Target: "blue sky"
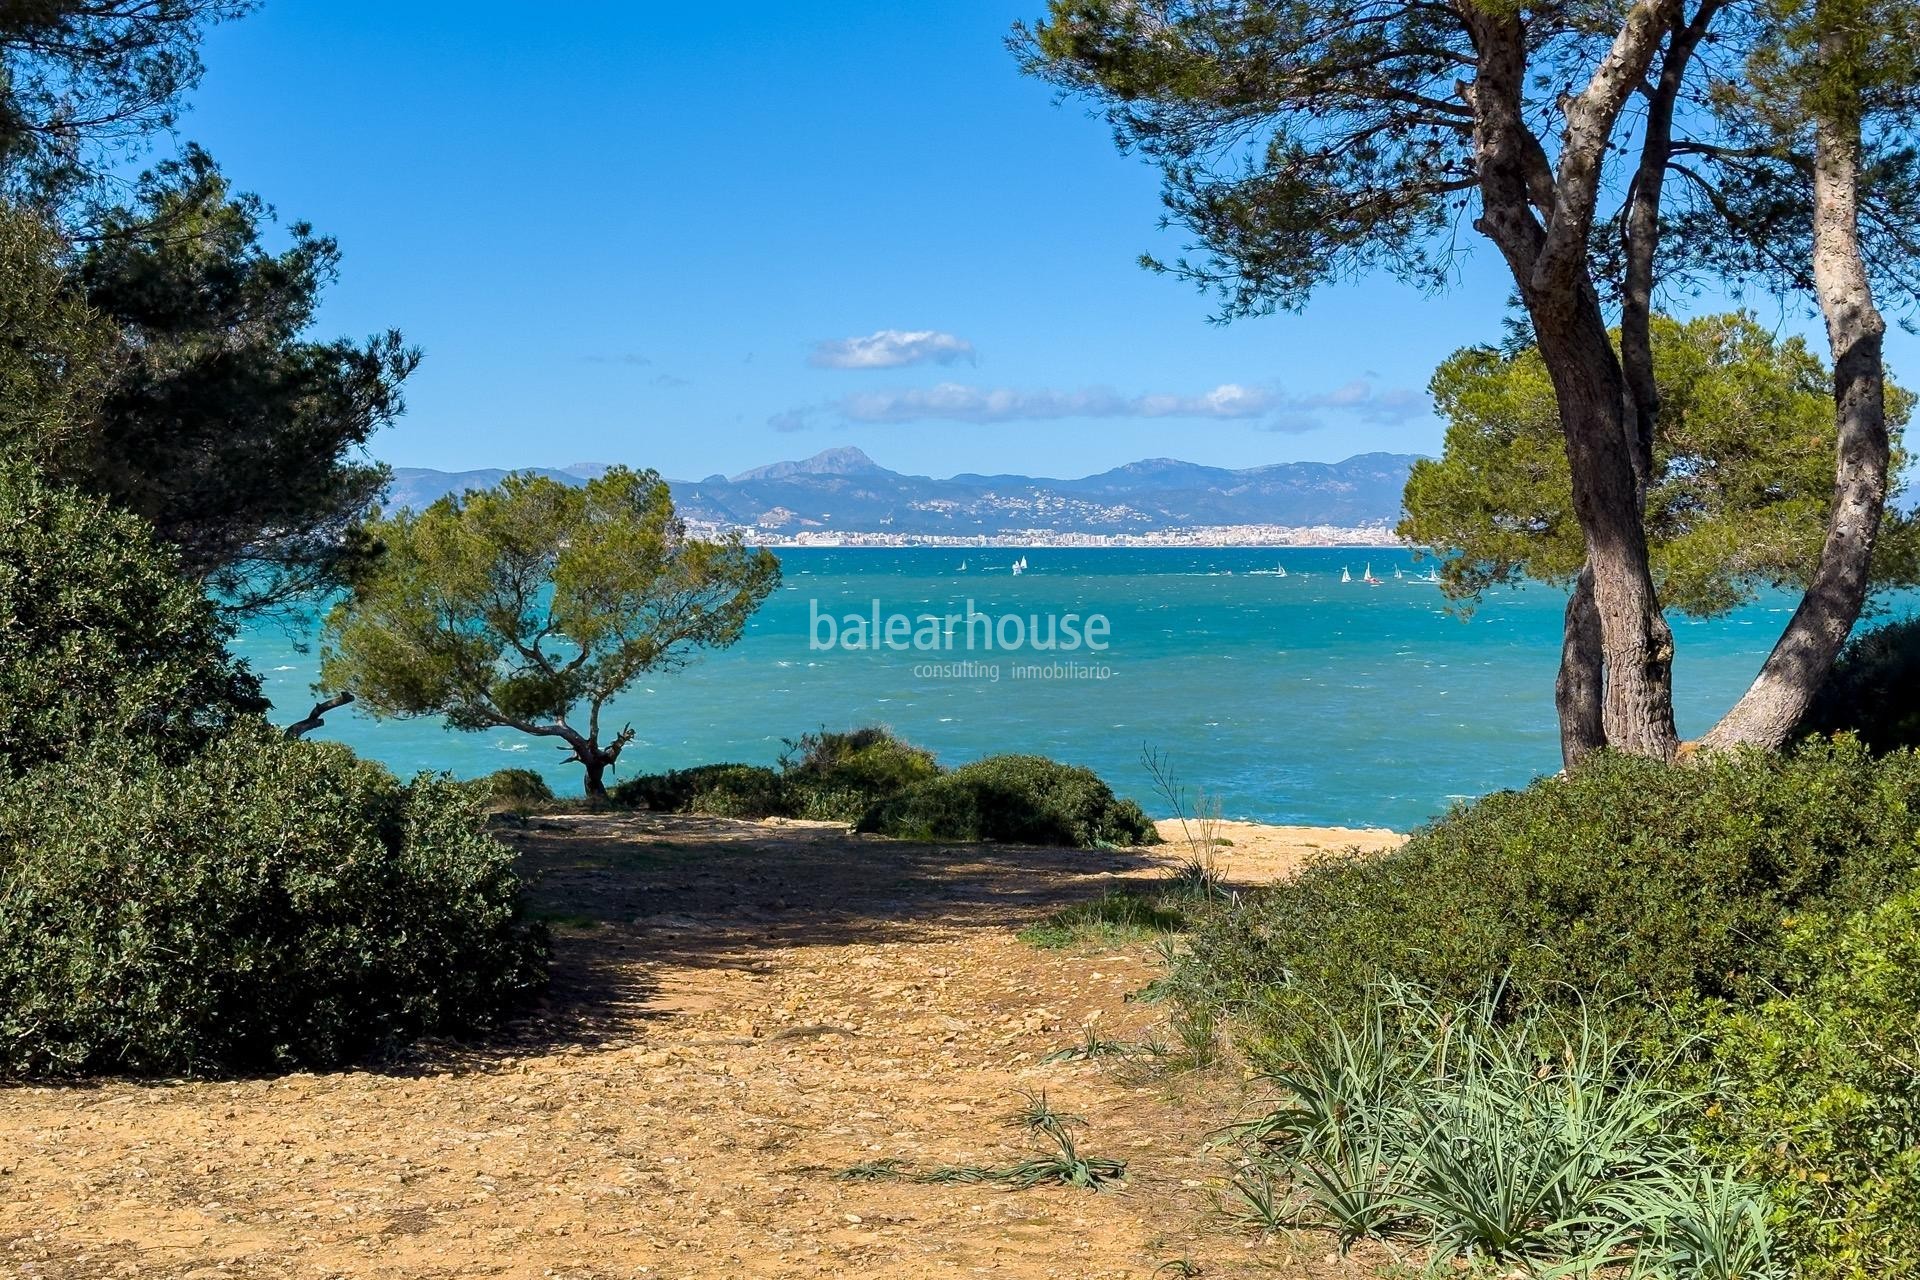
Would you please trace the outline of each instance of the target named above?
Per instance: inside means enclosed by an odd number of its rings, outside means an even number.
[[[453,468],[625,461],[689,479],[853,443],[895,469],[942,475],[969,470],[1076,476],[1149,455],[1237,466],[1383,450],[1436,451],[1441,433],[1420,391],[1434,365],[1458,344],[1497,337],[1507,287],[1491,249],[1476,243],[1455,290],[1434,299],[1379,278],[1328,290],[1304,313],[1211,326],[1207,298],[1134,265],[1141,251],[1176,252],[1179,232],[1161,232],[1155,174],[1113,150],[1105,125],[1018,74],[1001,39],[1042,2],[577,4],[549,22],[536,6],[420,0],[270,0],[258,14],[215,31],[204,52],[210,70],[180,133],[206,144],[238,184],[342,241],[345,271],[321,318],[324,330],[360,335],[396,325],[427,352],[403,417],[374,450],[392,463]]]

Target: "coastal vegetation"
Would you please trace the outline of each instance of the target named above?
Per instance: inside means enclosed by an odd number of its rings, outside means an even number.
[[[1434,289],[1448,284],[1467,245],[1456,229],[1470,222],[1509,267],[1524,331],[1549,381],[1584,558],[1567,608],[1558,701],[1567,763],[1603,747],[1669,760],[1679,752],[1671,689],[1674,641],[1657,584],[1646,519],[1663,406],[1655,353],[1655,301],[1664,292],[1714,283],[1812,299],[1826,320],[1833,372],[1826,442],[1833,491],[1806,591],[1752,685],[1706,737],[1715,747],[1784,745],[1816,696],[1865,602],[1891,467],[1878,289],[1910,294],[1915,270],[1914,7],[1889,0],[1806,0],[1770,6],[1762,16],[1718,0],[1633,0],[1599,16],[1580,6],[1241,0],[1054,0],[1041,20],[1015,29],[1011,44],[1025,69],[1101,110],[1122,147],[1159,168],[1169,218],[1194,235],[1193,257],[1147,265],[1185,277],[1219,299],[1223,320],[1302,306],[1323,285],[1379,269]]]
[[[407,785],[339,745],[293,741],[261,724],[237,728],[179,765],[141,757],[100,769],[77,790],[58,770],[39,769],[0,785],[0,828],[6,873],[0,884],[0,1075],[33,1077],[87,1074],[190,1075],[332,1067],[395,1051],[423,1034],[459,1035],[496,1026],[539,987],[544,971],[544,940],[523,919],[511,851],[484,832],[477,802],[447,779],[427,775]]]
[[[1268,1064],[1295,1053],[1330,1022],[1351,1024],[1382,979],[1414,984],[1444,1002],[1469,1003],[1497,983],[1496,1013],[1587,1003],[1594,1013],[1651,1028],[1706,1001],[1751,1003],[1779,987],[1787,922],[1818,912],[1844,917],[1889,898],[1920,872],[1920,761],[1902,753],[1875,760],[1855,743],[1843,741],[1776,753],[1729,754],[1680,770],[1609,752],[1571,774],[1459,807],[1386,856],[1330,855],[1290,882],[1254,893],[1208,921],[1192,938],[1191,990],[1244,1021],[1250,1054]]]
[[[996,755],[972,762],[913,785],[877,803],[860,821],[860,829],[902,838],[925,840],[990,840],[1037,844],[1061,844],[1085,848],[1151,844],[1159,838],[1151,822],[1132,800],[1117,800],[1108,785],[1089,770],[1033,755]]]
[[[1172,265],[1242,315],[1298,304],[1323,283],[1381,265],[1437,287],[1453,266],[1448,230],[1468,207],[1511,271],[1523,317],[1514,343],[1457,353],[1433,384],[1452,425],[1447,455],[1414,475],[1407,530],[1438,545],[1456,599],[1521,574],[1568,587],[1559,705],[1567,772],[1453,808],[1389,854],[1329,853],[1274,884],[1230,887],[1214,864],[1217,809],[1192,814],[1160,756],[1146,762],[1188,837],[1187,862],[1145,882],[1139,854],[940,848],[961,841],[1128,851],[1158,839],[1144,811],[1084,767],[1006,753],[952,767],[881,727],[803,734],[775,766],[714,763],[607,784],[636,731],[602,721],[622,690],[739,640],[781,576],[770,552],[689,536],[659,475],[616,467],[578,486],[526,473],[413,510],[374,510],[387,475],[361,446],[396,415],[417,357],[400,336],[316,341],[311,323],[339,251],[302,223],[269,252],[266,209],[191,146],[124,189],[113,179],[196,79],[199,34],[246,3],[48,0],[0,16],[0,814],[0,1077],[205,1077],[337,1068],[508,1025],[544,987],[550,939],[524,906],[521,856],[488,829],[488,808],[530,812],[555,802],[538,771],[400,780],[379,764],[269,726],[258,680],[230,650],[235,617],[331,602],[321,681],[375,714],[552,738],[583,771],[587,833],[557,824],[545,871],[581,873],[558,928],[609,936],[655,910],[663,844],[638,849],[628,810],[821,821],[907,841],[696,847],[706,881],[668,931],[689,1008],[670,1007],[647,974],[607,1000],[606,1024],[728,1016],[687,1049],[707,1053],[816,1043],[905,1035],[1029,1069],[1014,1039],[1057,1023],[1023,975],[966,1020],[931,1017],[934,999],[993,981],[977,927],[867,1024],[795,1020],[770,1035],[718,996],[776,967],[738,964],[790,887],[744,867],[773,848],[822,879],[794,931],[840,932],[852,899],[890,923],[910,914],[876,900],[964,863],[1048,866],[1051,892],[972,913],[1056,964],[1077,947],[1154,947],[1163,969],[1137,995],[1164,1002],[1182,1051],[1154,1055],[1204,1089],[1223,1055],[1265,1089],[1264,1115],[1220,1134],[1239,1221],[1528,1274],[1843,1280],[1920,1275],[1920,778],[1912,622],[1848,639],[1874,584],[1914,582],[1911,521],[1885,510],[1913,397],[1887,382],[1875,291],[1910,283],[1916,188],[1914,6],[1887,0],[1444,6],[1417,0],[1062,0],[1015,41],[1030,70],[1099,103],[1125,143],[1161,166],[1171,213],[1200,239],[1200,258]],[[1800,588],[1800,603],[1751,689],[1695,750],[1676,740],[1667,611],[1717,613],[1763,585]],[[1083,1124],[1033,1091],[1015,1125],[1039,1149],[1012,1163],[862,1158],[840,1181],[1093,1191],[1129,1176],[1127,1163],[1082,1149]],[[1691,282],[1797,291],[1823,310],[1832,366],[1743,316],[1665,319],[1655,294]],[[782,1076],[794,1108],[723,1150],[771,1152],[794,1140],[789,1114],[900,1125]],[[816,965],[756,1015],[791,1021],[836,974]],[[620,1058],[614,1087],[666,1090],[673,1053]],[[562,1109],[516,1084],[486,1124]],[[1091,1024],[1049,1064],[1118,1055]],[[728,926],[744,882],[768,889],[747,930]],[[693,1112],[746,1108],[702,1073]],[[583,1147],[605,1138],[572,1092],[567,1132]],[[870,1000],[875,972],[835,996]],[[897,883],[860,855],[892,854]]]
[[[378,552],[359,524],[387,472],[360,452],[369,435],[394,417],[416,356],[394,332],[366,342],[315,340],[308,331],[339,260],[334,242],[295,222],[282,252],[263,247],[268,207],[231,189],[209,156],[190,145],[128,184],[125,167],[198,79],[197,43],[206,26],[252,7],[206,0],[16,6],[0,22],[0,467],[0,1076],[202,1075],[336,1065],[397,1051],[416,1038],[496,1027],[543,982],[543,941],[522,919],[511,851],[488,835],[476,801],[443,777],[404,783],[339,746],[295,742],[265,724],[259,681],[229,649],[235,617],[306,608]]]
[[[1884,752],[1902,748],[1920,748],[1920,619],[1909,618],[1858,631],[1843,651],[1833,673],[1800,729],[1804,733],[1824,734],[1853,733],[1871,749]]]
[[[1169,217],[1194,235],[1191,257],[1147,262],[1212,292],[1225,320],[1302,306],[1320,286],[1380,268],[1435,289],[1449,284],[1468,222],[1510,268],[1517,311],[1507,345],[1458,352],[1432,383],[1450,425],[1446,456],[1415,470],[1403,532],[1436,545],[1456,600],[1520,574],[1570,587],[1556,697],[1566,774],[1456,808],[1386,856],[1339,855],[1200,915],[1163,985],[1190,1021],[1213,1021],[1278,1094],[1274,1111],[1246,1130],[1239,1187],[1248,1220],[1273,1229],[1299,1224],[1531,1274],[1887,1276],[1919,1271],[1920,1192],[1911,1160],[1918,1004],[1909,974],[1920,823],[1908,699],[1894,690],[1913,654],[1910,624],[1847,642],[1875,586],[1914,581],[1910,520],[1887,512],[1912,399],[1887,379],[1879,298],[1912,296],[1919,79],[1914,6],[1877,0],[1791,0],[1756,11],[1714,0],[1638,0],[1609,8],[1348,2],[1058,0],[1011,39],[1023,67],[1104,113],[1120,146],[1159,168]],[[1751,685],[1698,744],[1681,744],[1673,719],[1671,610],[1713,615],[1763,586],[1799,588],[1800,599]],[[1656,302],[1707,285],[1812,302],[1825,320],[1830,366],[1740,316],[1669,320]]]
[[[237,193],[207,153],[192,146],[139,179],[130,202],[105,211],[69,268],[83,301],[109,343],[92,424],[50,473],[147,520],[179,552],[184,570],[236,618],[268,613],[304,615],[378,552],[358,525],[389,479],[389,468],[365,456],[364,445],[403,412],[402,386],[421,358],[396,329],[366,340],[314,338],[307,332],[341,260],[338,244],[299,221],[284,227],[288,247],[272,251],[264,245],[274,214],[257,196]]]
[[[1255,890],[1200,916],[1179,949],[1165,988],[1183,1008],[1218,1018],[1240,1056],[1282,1090],[1282,1107],[1254,1130],[1247,1186],[1279,1186],[1281,1211],[1324,1224],[1348,1240],[1373,1236],[1499,1260],[1593,1265],[1627,1255],[1659,1275],[1912,1275],[1919,1264],[1906,1244],[1920,1224],[1920,1177],[1907,1149],[1920,1106],[1913,1084],[1920,994],[1909,967],[1920,842],[1920,758],[1903,750],[1876,757],[1847,737],[1778,753],[1721,753],[1680,768],[1607,751],[1569,774],[1455,809],[1388,855],[1329,854],[1294,880]],[[1661,1222],[1730,1252],[1702,1270],[1661,1263],[1674,1241],[1630,1232]],[[1579,1129],[1530,1125],[1579,1101]]]
[[[637,777],[611,789],[616,805],[740,818],[789,817],[850,823],[859,831],[921,841],[995,841],[1089,848],[1138,846],[1159,841],[1154,826],[1135,802],[1117,798],[1110,787],[1090,770],[1031,755],[995,755],[948,771],[931,754],[876,726],[842,732],[818,731],[790,741],[779,770],[743,764],[718,764]]]
[[[0,774],[14,776],[42,766],[68,772],[68,786],[86,786],[88,771],[63,770],[66,761],[143,753],[174,761],[192,754],[264,707],[255,677],[225,648],[230,632],[205,594],[183,575],[177,556],[137,516],[114,510],[101,500],[53,485],[15,462],[0,465],[0,625]]]
[[[105,1072],[182,1075],[334,1065],[393,1050],[422,1034],[458,1034],[496,1025],[541,984],[542,940],[519,919],[519,887],[508,850],[485,833],[478,806],[451,782],[428,777],[407,785],[340,746],[294,742],[264,724],[258,682],[225,648],[230,626],[175,553],[139,517],[10,465],[0,469],[0,840],[0,1076],[58,1076]]]
[[[507,768],[472,780],[464,785],[485,803],[511,809],[526,809],[551,804],[556,798],[542,776],[533,770],[522,768]]]
[[[587,797],[606,799],[605,774],[635,735],[630,725],[609,734],[601,719],[607,703],[645,673],[676,670],[700,649],[723,648],[738,640],[755,608],[779,583],[779,563],[770,551],[747,548],[738,535],[715,542],[691,538],[675,514],[669,488],[657,474],[616,467],[576,488],[539,475],[512,474],[495,489],[445,497],[424,511],[373,515],[361,528],[382,553],[353,576],[350,592],[326,617],[321,685],[349,693],[377,717],[440,716],[455,730],[505,729],[557,740],[583,769]]]
[[[1818,564],[1832,495],[1832,373],[1802,338],[1778,336],[1745,312],[1682,320],[1655,314],[1651,324],[1655,378],[1661,402],[1644,515],[1653,570],[1663,607],[1690,617],[1717,617],[1768,589],[1805,589]],[[1528,581],[1570,588],[1585,567],[1585,540],[1575,517],[1571,479],[1551,381],[1536,343],[1462,348],[1441,365],[1430,384],[1437,413],[1448,425],[1442,456],[1415,463],[1408,481],[1400,536],[1416,545],[1446,549],[1437,566],[1448,596],[1471,605],[1497,585]],[[1914,519],[1896,510],[1884,515],[1873,566],[1875,587],[1909,585],[1916,575]],[[1913,393],[1889,383],[1887,424],[1893,460],[1888,498],[1899,499],[1907,457],[1900,441],[1913,409]]]

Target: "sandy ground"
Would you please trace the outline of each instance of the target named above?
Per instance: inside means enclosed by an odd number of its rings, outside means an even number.
[[[1226,1222],[1217,1206],[1225,1167],[1207,1137],[1259,1101],[1230,1071],[1172,1076],[1101,1062],[1043,1062],[1091,1026],[1110,1039],[1141,1039],[1160,1011],[1125,999],[1154,973],[1146,948],[1079,954],[1039,951],[1015,940],[1017,929],[1121,879],[1158,876],[1175,855],[908,845],[847,836],[821,824],[760,824],[645,816],[541,818],[503,835],[523,851],[536,903],[556,921],[555,983],[539,1014],[487,1050],[428,1045],[416,1059],[384,1069],[210,1083],[98,1084],[0,1089],[0,1275],[40,1278],[151,1277],[720,1277],[992,1275],[1010,1277],[1325,1276],[1370,1274],[1366,1262],[1337,1258],[1325,1236],[1258,1240]],[[1036,1149],[1004,1121],[1024,1090],[1044,1090],[1055,1107],[1086,1117],[1083,1150],[1127,1161],[1126,1185],[1112,1192],[847,1182],[835,1175],[860,1161],[1006,1165]],[[1388,846],[1388,833],[1228,825],[1218,828],[1222,868],[1242,883],[1284,875],[1317,847]]]

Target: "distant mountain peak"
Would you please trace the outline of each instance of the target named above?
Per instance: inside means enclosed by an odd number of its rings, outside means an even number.
[[[1400,513],[1407,474],[1418,458],[1373,452],[1330,463],[1280,463],[1241,470],[1207,466],[1166,458],[1145,459],[1077,480],[965,474],[944,479],[902,474],[880,466],[858,448],[839,446],[808,458],[755,468],[730,479],[716,475],[697,482],[672,482],[675,507],[690,522],[782,534],[830,528],[837,532],[879,532],[908,537],[928,535],[999,536],[1037,531],[1115,534],[1206,526],[1255,525],[1357,528],[1390,526]],[[421,509],[442,495],[497,484],[505,473],[494,469],[455,473],[396,467],[390,506]],[[564,483],[579,484],[598,467],[579,463],[563,471],[539,469]]]
[[[731,477],[734,484],[784,479],[800,476],[891,474],[857,447],[846,446],[826,449],[806,459],[780,462],[752,469]]]

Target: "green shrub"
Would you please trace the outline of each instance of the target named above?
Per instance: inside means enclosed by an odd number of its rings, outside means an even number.
[[[1714,1018],[1705,1032],[1724,1082],[1725,1102],[1708,1113],[1709,1143],[1775,1188],[1788,1243],[1804,1276],[1850,1280],[1920,1276],[1920,1025],[1920,889],[1919,885],[1883,903],[1841,919],[1813,917],[1797,921],[1785,934],[1792,973],[1776,999]]]
[[[814,820],[856,822],[872,807],[914,785],[938,777],[941,771],[932,753],[903,741],[885,728],[875,726],[839,733],[819,731],[788,742],[781,772],[795,815]]]
[[[779,771],[747,764],[716,764],[633,778],[611,789],[613,802],[624,807],[740,818],[784,816],[859,824],[860,829],[913,839],[996,840],[1086,847],[1156,843],[1157,831],[1134,802],[1121,800],[1091,771],[1032,756],[998,756],[943,773],[932,753],[901,740],[883,727],[867,727],[843,733],[820,731],[789,741]]]
[[[463,784],[484,803],[519,808],[550,803],[556,798],[544,778],[534,770],[522,768],[501,769]]]
[[[1920,617],[1876,627],[1851,638],[1827,683],[1800,728],[1801,733],[1856,733],[1877,753],[1920,746]]]
[[[493,1026],[541,980],[543,942],[521,923],[511,851],[484,834],[478,802],[456,782],[425,775],[408,787],[338,745],[291,742],[263,726],[243,727],[183,765],[134,759],[115,768],[38,770],[0,789],[0,1073],[22,1077],[107,1072],[198,1075],[246,1070],[332,1066],[430,1034],[463,1033]]]
[[[1187,929],[1191,921],[1176,901],[1165,896],[1117,888],[1094,900],[1074,904],[1053,913],[1041,922],[1022,930],[1018,937],[1029,945],[1044,949],[1061,949],[1080,946],[1108,946],[1141,941]]]
[[[874,805],[860,820],[860,830],[919,840],[987,840],[1080,847],[1129,846],[1158,842],[1157,832],[1136,803],[1118,798],[1093,771],[1036,756],[1005,755],[990,757],[914,785]]]
[[[205,745],[243,715],[264,709],[257,683],[224,649],[228,631],[203,593],[183,578],[176,554],[156,541],[149,525],[92,499],[49,486],[14,466],[0,466],[0,777],[55,760],[92,760],[129,751],[180,758]]]
[[[1508,1006],[1554,1005],[1582,996],[1629,1018],[1653,1005],[1723,999],[1751,1002],[1782,976],[1781,919],[1789,911],[1867,906],[1901,886],[1916,863],[1920,805],[1920,759],[1903,752],[1875,762],[1857,742],[1813,743],[1788,754],[1740,753],[1678,767],[1627,757],[1601,755],[1573,773],[1457,809],[1388,855],[1335,855],[1293,881],[1264,888],[1202,924],[1176,982],[1187,998],[1224,1007],[1250,1021],[1254,1052],[1285,1055],[1326,1022],[1350,1016],[1378,978],[1410,981],[1446,1000],[1463,1000],[1504,974]]]
[[[769,767],[724,763],[637,777],[615,786],[610,793],[615,804],[631,808],[644,808],[655,812],[696,813],[722,817],[754,819],[788,815],[790,810],[782,777]]]

